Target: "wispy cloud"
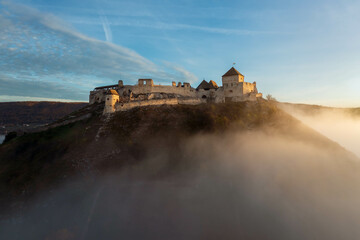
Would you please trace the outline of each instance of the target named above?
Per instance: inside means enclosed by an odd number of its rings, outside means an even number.
[[[100,15],[100,19],[102,23],[103,28],[105,35],[106,40],[107,42],[111,42],[113,41],[112,37],[112,33],[109,22],[106,16],[104,15]]]
[[[0,17],[0,71],[3,83],[8,84],[6,89],[12,94],[19,96],[43,97],[44,91],[39,91],[39,85],[49,86],[49,84],[55,84],[53,89],[69,89],[66,96],[51,96],[58,98],[76,99],[80,98],[86,100],[85,96],[90,89],[98,84],[105,84],[115,82],[119,79],[132,82],[141,77],[152,77],[156,81],[168,82],[173,81],[193,81],[193,77],[183,70],[172,69],[156,64],[130,49],[111,43],[112,37],[110,28],[107,29],[107,42],[97,40],[81,34],[53,15],[43,13],[23,5],[18,5],[8,2],[3,2]],[[1,95],[11,95],[5,92],[2,86]],[[26,83],[26,89],[20,86]],[[34,93],[30,95],[31,89]]]
[[[66,85],[61,83],[57,83],[53,81],[40,80],[30,79],[18,79],[11,77],[4,76],[0,74],[0,96],[4,96],[0,98],[0,99],[9,98],[7,96],[19,96],[32,98],[36,97],[58,99],[64,99],[83,100],[87,99],[88,95],[86,91],[82,91],[79,87],[70,85]]]
[[[174,64],[173,63],[164,61],[164,65],[168,68],[173,70],[174,72],[178,72],[182,74],[186,78],[189,83],[193,83],[199,79],[192,73],[183,68],[182,66]]]
[[[269,34],[279,34],[280,32],[264,30],[255,30],[245,29],[216,27],[212,27],[197,25],[178,23],[169,23],[157,21],[150,21],[147,19],[140,20],[138,19],[120,18],[112,20],[111,25],[116,26],[122,26],[131,27],[144,28],[164,30],[190,30],[218,34],[248,35]],[[79,17],[73,18],[75,17],[69,19],[72,23],[81,24],[97,25],[101,24],[104,26],[103,21],[100,23],[91,18]]]

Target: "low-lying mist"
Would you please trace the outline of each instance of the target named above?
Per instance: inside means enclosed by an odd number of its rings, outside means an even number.
[[[180,146],[176,152],[166,147],[149,148],[143,161],[137,165],[104,175],[72,181],[34,201],[30,209],[1,223],[0,239],[328,239],[360,239],[360,169],[356,158],[339,147],[328,146],[316,147],[312,144],[284,137],[267,135],[261,132],[250,131],[246,133],[234,133],[223,135],[200,135],[190,138]]]
[[[325,107],[310,111],[306,111],[300,107],[289,105],[282,105],[281,108],[310,127],[319,132],[325,136],[338,143],[350,151],[354,153],[360,158],[360,116],[351,113],[349,109],[329,108],[325,108]]]

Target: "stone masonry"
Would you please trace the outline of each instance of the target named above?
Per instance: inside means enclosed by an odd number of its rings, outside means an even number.
[[[222,86],[220,87],[213,81],[207,82],[204,79],[196,89],[192,88],[189,83],[173,82],[171,86],[155,85],[152,79],[139,79],[137,85],[124,85],[122,80],[117,81],[119,84],[99,87],[90,92],[89,101],[90,105],[97,102],[105,102],[104,114],[112,113],[118,111],[124,111],[135,107],[148,106],[185,104],[191,104],[193,105],[212,102],[215,103],[247,101],[255,101],[259,98],[262,98],[262,94],[257,91],[256,82],[250,83],[244,81],[244,76],[233,67],[222,76]]]

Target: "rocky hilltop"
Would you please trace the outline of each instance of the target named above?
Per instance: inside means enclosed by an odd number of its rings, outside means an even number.
[[[249,239],[267,239],[269,235],[277,239],[291,239],[295,236],[310,238],[316,235],[313,231],[305,231],[308,227],[300,218],[321,219],[323,210],[332,217],[337,212],[332,204],[318,205],[323,198],[334,198],[340,190],[345,202],[356,199],[351,186],[360,184],[358,159],[339,145],[307,127],[268,101],[192,105],[154,106],[138,108],[103,116],[103,104],[89,105],[55,122],[46,130],[17,137],[0,146],[0,202],[2,221],[7,230],[0,231],[0,237],[4,239],[22,239],[24,233],[30,239],[116,239],[120,236],[130,239],[209,239],[209,237],[227,239],[242,237]],[[330,239],[335,235],[330,231],[322,234]],[[346,218],[355,212],[349,211],[339,216]],[[316,205],[318,212],[309,211],[311,204]],[[334,220],[325,224],[337,226],[338,222]],[[292,228],[290,232],[283,232],[284,228]],[[317,227],[324,223],[316,221]],[[351,221],[349,228],[357,221]],[[8,238],[15,235],[19,238]]]

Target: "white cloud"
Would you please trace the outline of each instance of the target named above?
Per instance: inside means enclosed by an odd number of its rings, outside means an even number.
[[[110,26],[110,24],[106,16],[100,15],[100,19],[102,23],[103,28],[105,35],[105,37],[107,42],[111,42],[113,41],[112,36],[112,32]]]
[[[2,82],[6,81],[9,85],[7,95],[16,95],[38,97],[43,97],[37,89],[40,82],[46,85],[50,83],[55,84],[57,88],[68,89],[66,99],[77,99],[80,95],[85,96],[90,89],[98,84],[116,82],[119,78],[133,84],[138,78],[150,77],[159,82],[183,81],[194,82],[194,75],[179,67],[169,69],[154,63],[132,50],[115,44],[94,39],[81,34],[53,15],[43,13],[23,5],[17,5],[7,2],[2,2],[3,9],[0,15],[0,72],[2,76]],[[15,87],[25,83],[35,94],[25,95],[30,93],[22,88],[14,90]],[[107,32],[107,40],[112,41],[111,31]],[[75,95],[71,97],[71,88]],[[5,94],[3,90],[0,94]]]
[[[34,79],[30,78],[26,78],[22,80],[15,79],[11,77],[3,76],[5,75],[0,74],[0,99],[8,99],[4,96],[18,96],[36,98],[50,98],[63,99],[82,100],[86,100],[88,95],[88,91],[82,91],[81,88],[76,85],[67,85],[53,81],[39,80]]]
[[[175,70],[173,71],[178,72],[182,74],[186,78],[189,83],[194,83],[198,80],[196,76],[192,73],[188,71],[182,67],[178,65],[174,64],[170,62],[164,62],[164,65],[169,68]]]
[[[226,28],[210,27],[198,25],[183,24],[154,21],[147,19],[141,20],[122,17],[111,21],[111,25],[116,26],[125,26],[130,27],[145,28],[163,30],[183,30],[198,31],[207,33],[218,34],[224,34],[229,35],[227,34],[238,35],[247,35],[270,34],[278,34],[281,32],[258,30],[241,29],[233,28]],[[79,24],[104,25],[103,21],[100,23],[94,19],[81,17],[82,18],[76,17],[71,17],[70,20],[73,23]]]

